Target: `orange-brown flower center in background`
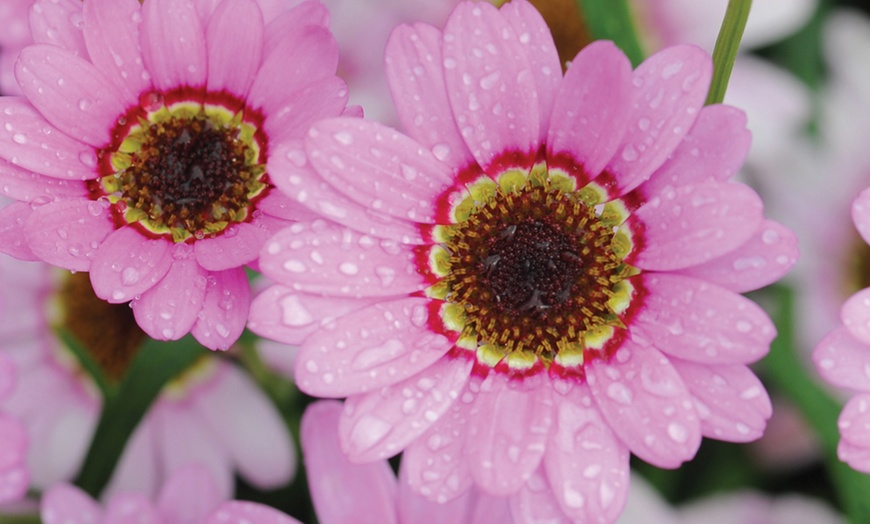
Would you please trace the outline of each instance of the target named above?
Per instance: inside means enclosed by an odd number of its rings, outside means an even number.
[[[61,310],[60,322],[89,354],[110,381],[118,382],[122,379],[146,336],[136,323],[132,310],[128,304],[111,304],[98,298],[94,293],[87,273],[75,273],[65,277],[58,294]]]
[[[541,14],[551,31],[563,69],[565,69],[567,62],[574,59],[578,52],[592,41],[584,22],[581,13],[578,9],[576,0],[530,0],[530,2]]]

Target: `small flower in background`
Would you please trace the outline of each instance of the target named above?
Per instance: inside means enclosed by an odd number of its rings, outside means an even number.
[[[35,44],[20,53],[15,75],[26,98],[0,98],[5,125],[0,132],[0,176],[4,193],[17,200],[0,214],[2,249],[17,258],[42,260],[73,271],[88,271],[97,296],[112,303],[133,302],[136,321],[150,338],[175,340],[189,332],[210,349],[227,349],[243,330],[251,294],[243,266],[253,264],[266,237],[298,216],[297,205],[271,189],[276,152],[286,142],[303,135],[309,124],[320,117],[342,114],[346,104],[347,88],[335,75],[339,50],[325,26],[328,13],[320,3],[306,2],[289,11],[273,3],[250,0],[215,2],[108,0],[37,1],[31,13]]]
[[[632,485],[625,511],[617,524],[633,524],[641,522],[646,524],[839,524],[846,521],[823,503],[811,497],[792,495],[768,496],[748,490],[710,496],[678,507],[671,506],[656,492],[654,487],[638,476],[632,476]]]
[[[851,296],[843,305],[841,311],[842,325],[834,329],[818,344],[813,354],[813,359],[819,372],[825,380],[836,386],[855,392],[843,409],[838,422],[841,437],[837,451],[840,459],[859,471],[870,472],[870,424],[867,419],[870,396],[870,303],[870,288],[865,288]],[[870,190],[866,189],[854,200],[852,214],[855,225],[865,242],[870,242]]]
[[[702,108],[710,76],[710,58],[696,47],[674,47],[652,56],[635,71],[611,43],[590,44],[573,61],[564,79],[548,29],[529,3],[516,0],[498,10],[485,3],[460,3],[443,32],[422,24],[397,28],[387,47],[387,72],[397,109],[409,137],[373,122],[335,118],[315,124],[302,144],[287,151],[289,176],[273,179],[281,190],[330,219],[296,223],[269,240],[261,253],[260,268],[278,283],[254,299],[249,327],[259,334],[301,347],[296,366],[297,385],[310,395],[348,398],[339,427],[342,446],[353,461],[375,461],[401,452],[406,482],[433,501],[451,501],[474,484],[489,494],[510,497],[514,515],[614,521],[628,493],[628,451],[657,466],[672,468],[693,457],[703,435],[739,443],[759,438],[771,409],[762,385],[745,365],[764,355],[776,331],[761,309],[738,294],[774,282],[794,264],[797,243],[788,229],[763,218],[760,200],[750,188],[729,181],[741,165],[750,141],[742,113],[724,105]]]
[[[412,491],[407,483],[398,481],[387,460],[363,464],[352,464],[342,451],[338,436],[338,428],[342,410],[340,402],[320,401],[307,408],[301,423],[301,441],[311,495],[318,521],[322,524],[393,523],[401,524],[454,523],[513,523],[506,499],[492,496],[474,489],[461,497],[447,503],[435,503]],[[298,522],[275,510],[261,505],[239,501],[232,501],[222,505],[210,518],[208,522],[265,524]],[[400,468],[400,478],[404,470]]]
[[[145,336],[138,327],[128,304],[109,304],[95,297],[86,274],[62,272],[41,263],[29,263],[1,257],[0,270],[0,357],[11,359],[18,367],[17,388],[0,402],[0,410],[17,416],[25,425],[31,441],[27,461],[35,488],[45,488],[57,482],[71,480],[80,468],[94,432],[103,403],[96,385],[67,346],[55,334],[58,327],[67,330],[81,345],[109,382],[117,384],[124,376]],[[186,464],[200,461],[208,470],[223,497],[230,498],[234,488],[234,471],[256,486],[266,489],[283,485],[292,478],[296,465],[292,438],[272,403],[247,374],[217,355],[206,354],[182,375],[167,384],[129,441],[107,490],[109,494],[132,490],[153,497],[169,475]]]
[[[21,499],[25,494],[29,481],[29,474],[25,462],[28,446],[28,440],[25,428],[21,421],[4,410],[0,410],[0,505]],[[17,381],[15,364],[4,354],[0,352],[0,403],[6,400],[12,393],[16,386]],[[0,314],[4,314],[8,305],[0,301]]]
[[[139,493],[119,493],[110,497],[103,507],[78,488],[68,484],[57,484],[48,489],[42,497],[40,515],[44,524],[119,524],[131,522],[146,522],[158,524],[200,524],[225,500],[206,468],[195,463],[178,470],[167,480],[153,500]]]

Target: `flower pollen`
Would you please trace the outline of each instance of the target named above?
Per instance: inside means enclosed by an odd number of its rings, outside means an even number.
[[[581,192],[569,190],[569,178],[552,175],[540,166],[528,178],[514,171],[506,171],[493,180],[485,176],[475,183],[470,196],[456,207],[457,223],[444,227],[438,234],[445,241],[433,249],[433,272],[443,278],[430,289],[430,295],[445,300],[442,316],[445,325],[460,332],[458,346],[476,352],[478,360],[497,369],[508,367],[507,372],[525,374],[537,369],[549,369],[554,362],[561,368],[580,368],[588,355],[586,350],[595,349],[600,356],[606,356],[609,341],[624,327],[614,308],[627,297],[625,278],[637,273],[636,269],[625,263],[613,248],[616,231],[581,198]]]
[[[129,118],[121,118],[115,131],[116,143],[100,152],[103,175],[96,196],[109,196],[120,225],[137,224],[153,236],[168,235],[177,243],[221,233],[231,224],[250,219],[253,204],[268,188],[265,165],[265,139],[257,130],[257,125],[244,119],[244,111],[234,111],[219,103],[196,103],[184,100],[164,106],[162,96],[142,96],[142,106],[135,108]]]

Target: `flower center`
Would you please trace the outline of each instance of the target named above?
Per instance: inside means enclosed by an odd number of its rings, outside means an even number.
[[[130,114],[118,120],[114,144],[100,152],[102,177],[92,196],[109,198],[118,225],[135,224],[152,236],[167,236],[177,243],[221,233],[231,224],[251,219],[255,202],[264,195],[269,186],[265,168],[265,137],[259,132],[255,121],[245,120],[245,109],[237,111],[228,108],[243,106],[237,101],[228,105],[181,100],[169,105],[163,104],[164,96],[155,92],[143,95],[143,104],[130,110]]]
[[[87,273],[75,273],[67,276],[59,289],[58,296],[62,312],[60,322],[78,342],[111,381],[118,382],[122,379],[139,348],[146,338],[145,333],[138,327],[131,308],[126,304],[111,304],[100,299],[95,295]]]
[[[613,226],[584,201],[580,191],[570,190],[567,178],[552,175],[540,166],[528,176],[510,170],[496,178],[482,177],[469,186],[468,196],[454,208],[455,224],[438,228],[435,235],[443,244],[434,246],[430,256],[430,271],[441,279],[427,291],[429,295],[444,301],[441,313],[444,327],[459,332],[457,347],[471,351],[486,368],[526,375],[542,369],[581,369],[583,362],[591,356],[604,357],[624,326],[618,316],[631,299],[632,287],[625,279],[639,271],[622,261],[618,246],[620,239]]]
[[[546,222],[529,221],[508,225],[490,239],[491,247],[483,263],[483,269],[497,307],[505,311],[543,313],[547,310],[564,304],[571,295],[578,276],[582,269],[577,245],[564,233]]]

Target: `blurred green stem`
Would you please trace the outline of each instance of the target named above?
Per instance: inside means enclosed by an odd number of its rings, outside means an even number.
[[[714,47],[713,58],[714,71],[706,103],[707,105],[720,103],[724,100],[725,94],[751,7],[751,0],[729,0],[727,10]]]

